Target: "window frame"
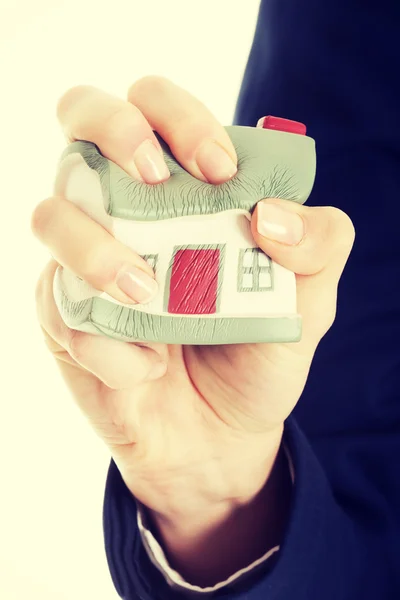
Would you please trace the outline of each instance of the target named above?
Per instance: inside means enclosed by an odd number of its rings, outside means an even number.
[[[249,247],[245,248],[241,248],[239,252],[237,285],[237,290],[239,293],[248,292],[261,292],[274,291],[275,285],[275,279],[274,275],[273,262],[269,256],[264,253],[258,247]],[[260,286],[260,273],[268,273],[270,277],[271,285],[267,287],[265,286]],[[246,274],[251,274],[253,278],[253,283],[251,287],[246,287],[243,285],[244,275]],[[252,254],[252,262],[251,266],[245,266],[245,256],[250,253]],[[259,257],[262,253],[268,261],[268,265],[259,265]]]

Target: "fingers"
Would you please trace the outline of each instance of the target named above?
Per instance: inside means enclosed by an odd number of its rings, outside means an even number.
[[[340,210],[333,207],[307,207],[288,200],[267,199],[258,203],[253,215],[251,225],[254,238],[262,250],[276,262],[299,275],[313,275],[328,268],[337,279],[340,277],[352,247],[355,235],[353,224],[348,216]]]
[[[211,182],[220,182],[236,172],[235,164],[226,169],[226,157],[230,154],[232,161],[236,161],[235,150],[225,130],[199,101],[185,91],[164,79],[152,77],[141,80],[130,89],[129,98],[139,103],[146,116],[130,102],[125,102],[91,86],[79,86],[71,89],[60,99],[57,109],[58,117],[69,140],[83,139],[95,143],[105,156],[117,163],[134,177],[152,183],[160,182],[170,175],[158,163],[160,158],[164,161],[160,146],[150,125],[157,126],[165,140],[175,152],[182,165],[201,179],[206,179],[200,170],[200,166]],[[105,229],[95,223],[74,205],[60,197],[50,198],[39,204],[32,217],[32,231],[48,248],[57,261],[98,290],[103,291],[122,303],[136,302],[145,303],[151,301],[158,291],[153,273],[148,264],[131,250],[115,240]],[[211,138],[214,152],[204,150],[204,142]],[[143,155],[143,142],[147,150]],[[222,150],[223,145],[229,154]],[[218,156],[222,152],[225,158]]]
[[[148,76],[139,80],[130,87],[128,94],[129,101],[139,109],[153,128],[157,131],[168,144],[174,155],[186,170],[199,179],[216,184],[229,180],[237,171],[237,156],[233,145],[226,131],[204,104],[185,90],[163,77]]]
[[[129,96],[131,102],[125,102],[105,92],[89,86],[79,86],[71,89],[60,99],[57,109],[58,117],[69,140],[83,139],[95,143],[105,156],[117,163],[134,177],[155,184],[170,176],[158,162],[163,158],[160,146],[151,127],[157,127],[183,166],[205,181],[201,166],[209,181],[216,182],[226,180],[236,172],[236,154],[230,139],[225,130],[202,104],[187,92],[163,78],[149,77],[138,82],[130,89]],[[157,293],[157,285],[152,271],[145,261],[113,238],[104,228],[90,220],[82,211],[62,198],[50,198],[39,204],[32,217],[32,231],[48,248],[57,261],[97,289],[124,303],[135,302],[145,303],[151,301]],[[212,151],[205,150],[205,140],[211,140]],[[131,101],[137,101],[142,110],[133,105]],[[226,168],[229,153],[230,167]]]
[[[187,92],[166,79],[158,77],[145,77],[134,84],[129,90],[127,102],[89,86],[79,86],[68,90],[58,103],[57,114],[66,136],[70,142],[79,139],[94,142],[106,157],[119,165],[134,178],[154,184],[165,180],[170,176],[153,128],[158,131],[182,166],[200,180],[216,184],[228,181],[237,171],[237,157],[232,143],[224,128],[201,102]]]
[[[156,295],[158,288],[153,271],[147,262],[122,243],[118,241],[101,226],[93,221],[82,211],[72,203],[60,197],[54,197],[45,200],[38,205],[33,214],[31,224],[33,232],[48,249],[58,262],[86,281],[98,290],[103,291],[122,303],[147,303]]]
[[[168,179],[169,171],[165,163],[160,145],[149,124],[138,108],[133,105],[96,88],[89,86],[79,86],[69,89],[58,102],[57,115],[68,141],[83,140],[95,143],[100,149],[103,155],[116,163],[135,179],[152,184],[159,183]]]
[[[161,357],[161,353],[151,348],[142,348],[130,343],[121,342],[113,339],[72,330],[65,325],[60,316],[53,295],[53,277],[58,264],[54,261],[50,261],[44,270],[39,280],[36,290],[36,299],[38,318],[43,329],[54,343],[47,344],[57,359],[64,349],[74,361],[65,360],[61,355],[60,359],[66,363],[79,365],[94,375],[107,386],[113,389],[122,389],[131,388],[145,381],[161,377],[166,371],[166,357]]]
[[[338,283],[350,253],[355,237],[354,228],[350,219],[344,212],[332,207],[307,207],[288,200],[267,199],[258,203],[252,218],[251,226],[254,239],[261,249],[277,263],[296,273],[297,289],[297,311],[302,315],[304,335],[298,347],[308,348],[313,353],[320,340],[332,325],[336,314],[337,290]]]
[[[131,389],[141,383],[159,378],[165,374],[167,367],[166,363],[162,361],[155,351],[149,348],[140,347],[130,343],[126,343],[102,336],[97,336],[77,331],[73,335],[68,348],[69,353],[75,361],[94,375],[108,387],[116,390]]]

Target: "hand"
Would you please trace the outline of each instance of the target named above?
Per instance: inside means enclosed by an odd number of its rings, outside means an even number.
[[[349,218],[340,210],[330,207],[305,207],[289,201],[270,199],[260,202],[253,215],[251,225],[255,241],[273,260],[297,273],[298,312],[303,316],[303,337],[299,343],[220,346],[167,346],[159,344],[140,345],[69,330],[59,316],[52,294],[52,281],[58,263],[120,301],[133,302],[117,285],[118,276],[128,264],[152,276],[151,268],[138,256],[113,238],[99,225],[64,198],[54,197],[42,202],[35,210],[32,221],[33,232],[48,248],[55,259],[48,264],[41,276],[37,288],[38,316],[46,341],[75,399],[96,431],[108,446],[125,482],[136,498],[158,515],[171,520],[207,519],[211,508],[225,503],[246,503],[262,489],[270,474],[279,450],[284,422],[301,395],[316,347],[335,317],[337,285],[353,243],[354,229]],[[69,141],[84,139],[95,143],[105,155],[135,177],[153,183],[166,180],[169,176],[152,129],[158,131],[181,164],[197,178],[214,183],[226,181],[236,173],[236,153],[224,129],[201,103],[185,91],[163,78],[147,77],[130,87],[127,103],[91,87],[79,86],[68,91],[59,102],[58,115]],[[137,300],[144,301],[143,290],[152,291],[153,284],[139,289]],[[206,140],[214,140],[214,159],[205,146]],[[137,149],[145,139],[147,147],[147,156]]]

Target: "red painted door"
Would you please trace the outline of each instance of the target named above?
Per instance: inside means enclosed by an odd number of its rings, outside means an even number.
[[[168,312],[176,314],[211,314],[216,312],[217,308],[218,284],[218,278],[220,267],[220,249],[200,249],[182,249],[176,251],[171,272],[169,293]]]

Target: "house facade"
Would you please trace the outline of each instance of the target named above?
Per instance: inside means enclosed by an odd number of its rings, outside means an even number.
[[[263,317],[267,315],[292,314],[296,312],[295,280],[293,273],[275,263],[255,246],[250,230],[250,215],[238,210],[212,215],[178,218],[164,221],[145,223],[116,219],[113,224],[113,235],[143,256],[154,269],[160,292],[151,303],[138,307],[139,310],[156,313],[239,316],[250,315]]]
[[[96,290],[67,270],[59,268],[54,281],[54,295],[62,317],[69,327],[122,339],[174,343],[193,343],[200,344],[281,341],[297,341],[301,334],[301,319],[296,310],[296,281],[293,273],[275,263],[255,246],[250,229],[250,214],[257,202],[264,197],[287,197],[299,202],[305,201],[311,189],[315,171],[314,141],[301,135],[236,127],[229,128],[236,146],[242,134],[247,156],[241,161],[238,176],[229,182],[216,186],[199,182],[175,163],[171,164],[171,155],[164,149],[171,173],[170,180],[155,187],[133,181],[122,169],[102,156],[93,144],[86,142],[73,143],[63,155],[53,191],[70,200],[111,233],[114,237],[140,255],[153,267],[160,290],[155,299],[146,305],[123,305],[103,292]],[[308,174],[303,171],[308,161],[311,166]]]

